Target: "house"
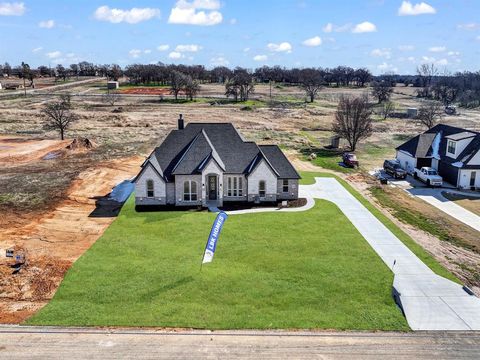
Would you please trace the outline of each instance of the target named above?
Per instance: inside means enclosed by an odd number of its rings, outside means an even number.
[[[396,157],[404,169],[411,174],[414,168],[420,168],[426,166],[436,169],[443,179],[459,188],[468,189],[480,189],[480,133],[473,131],[441,124],[440,124],[413,138],[396,148]]]
[[[297,199],[300,176],[277,145],[258,145],[253,142],[245,141],[242,136],[231,123],[189,123],[185,126],[181,115],[176,129],[170,132],[161,145],[154,150],[141,166],[141,170],[135,179],[135,201],[137,206],[150,205],[201,206],[221,206],[229,202],[251,202],[258,203]]]

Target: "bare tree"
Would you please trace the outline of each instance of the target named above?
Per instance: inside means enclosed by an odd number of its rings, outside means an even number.
[[[356,97],[350,97],[342,95],[340,98],[335,117],[333,128],[334,133],[344,138],[348,141],[351,151],[355,151],[359,141],[366,138],[372,134],[372,111],[366,96]]]
[[[236,101],[247,101],[251,93],[254,93],[255,89],[255,85],[254,80],[252,74],[245,69],[237,67],[234,71],[232,76],[225,84],[225,88],[226,90],[225,95],[228,97],[233,96]]]
[[[426,97],[426,98],[430,97],[431,88],[432,82],[434,77],[438,75],[438,70],[433,62],[432,64],[424,64],[420,65],[417,69],[417,74],[420,80],[420,84],[423,89],[416,91],[420,97]]]
[[[71,111],[71,99],[70,95],[62,95],[59,101],[47,103],[41,111],[45,118],[45,122],[44,125],[45,129],[53,130],[57,130],[60,132],[61,140],[64,140],[64,136],[65,132],[72,123],[78,119],[77,115]]]
[[[191,76],[187,76],[184,86],[184,91],[186,95],[187,98],[191,101],[193,101],[193,99],[197,94],[200,89],[200,85],[198,81],[193,79],[192,78]]]
[[[182,73],[178,71],[175,70],[171,72],[170,81],[170,94],[174,94],[176,100],[178,99],[178,95],[183,88],[184,88],[187,81],[187,76]]]
[[[301,86],[305,91],[306,95],[310,98],[310,102],[313,102],[318,92],[322,88],[323,82],[323,77],[318,69],[308,68],[301,70],[300,77]]]
[[[385,101],[387,102],[384,102],[382,107],[381,109],[381,113],[383,117],[384,120],[386,120],[394,110],[395,109],[395,105],[394,103],[390,101]]]
[[[391,82],[387,81],[377,81],[372,84],[372,96],[378,99],[378,103],[381,103],[389,100],[391,95],[393,91],[393,87],[391,86]]]
[[[103,95],[102,100],[103,102],[112,105],[110,106],[114,106],[121,98],[120,94],[117,92],[113,91],[109,91],[109,92]]]
[[[439,102],[433,101],[429,101],[424,104],[419,108],[417,117],[420,123],[425,126],[429,129],[435,126],[438,121],[443,117],[444,112],[443,107]]]

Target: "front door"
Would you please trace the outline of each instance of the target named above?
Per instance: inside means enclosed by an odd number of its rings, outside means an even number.
[[[470,186],[472,189],[475,188],[476,176],[476,171],[472,171],[471,174],[470,182]]]
[[[208,199],[211,200],[217,200],[217,177],[215,176],[208,176]]]

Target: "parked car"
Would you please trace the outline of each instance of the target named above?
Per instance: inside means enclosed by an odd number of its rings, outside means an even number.
[[[456,113],[456,108],[457,107],[453,106],[450,105],[445,107],[445,113],[448,115],[455,115]]]
[[[397,160],[385,160],[383,165],[384,171],[388,174],[392,176],[396,179],[405,179],[407,175],[407,173],[401,166],[399,161]]]
[[[359,166],[359,163],[355,154],[351,153],[343,153],[342,158],[343,163],[347,166],[350,167],[354,168]]]
[[[414,176],[415,178],[420,180],[425,183],[429,186],[441,186],[443,185],[443,181],[442,177],[438,175],[438,172],[434,169],[430,167],[423,167],[420,169],[415,168],[414,172]]]

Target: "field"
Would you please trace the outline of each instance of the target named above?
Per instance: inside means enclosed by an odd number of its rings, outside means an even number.
[[[65,272],[78,257],[93,244],[113,220],[114,216],[94,217],[89,215],[96,210],[97,200],[109,193],[116,184],[135,175],[142,161],[176,124],[179,113],[183,114],[186,121],[232,122],[248,140],[279,144],[299,169],[318,171],[318,166],[337,172],[378,206],[381,212],[390,217],[391,208],[384,209],[368,189],[377,185],[365,172],[381,165],[384,158],[394,156],[394,147],[424,129],[410,120],[397,119],[375,120],[373,135],[359,146],[357,154],[361,164],[359,172],[339,167],[339,154],[324,153],[324,146],[330,144],[331,126],[338,97],[343,93],[358,95],[369,89],[331,88],[323,89],[314,103],[306,103],[302,90],[293,86],[273,86],[271,97],[268,85],[257,85],[253,99],[243,103],[235,103],[224,98],[224,86],[217,84],[203,84],[195,102],[175,102],[166,94],[162,101],[159,95],[122,94],[120,100],[112,106],[104,102],[105,81],[92,79],[78,84],[67,84],[69,88],[56,87],[27,95],[2,97],[6,92],[0,91],[0,164],[0,248],[18,247],[28,251],[29,265],[15,277],[10,275],[11,271],[0,262],[2,278],[0,282],[0,321],[18,323],[39,309],[53,296]],[[480,293],[480,286],[478,253],[441,239],[411,224],[399,222],[392,217],[393,221],[431,253],[439,262]],[[67,91],[73,95],[72,102],[79,119],[67,132],[68,141],[60,142],[56,132],[45,130],[39,112],[45,103]],[[459,115],[444,117],[444,123],[480,130],[480,111],[460,109]],[[419,105],[419,100],[412,96],[412,89],[399,86],[391,98],[399,109]],[[75,138],[87,138],[94,143],[94,148],[73,150],[64,149]],[[443,222],[459,237],[468,231],[465,226],[449,223],[448,219]],[[405,207],[425,206],[406,198]],[[320,155],[313,161],[307,161],[311,152]],[[135,88],[128,85],[125,90]]]
[[[319,200],[313,209],[305,213],[271,213],[230,216],[225,224],[213,263],[200,267],[201,254],[215,214],[190,212],[136,213],[131,198],[117,219],[87,253],[74,264],[52,301],[28,322],[29,324],[64,325],[98,325],[184,327],[219,329],[258,329],[292,328],[407,330],[408,326],[391,296],[392,274],[335,205]]]

